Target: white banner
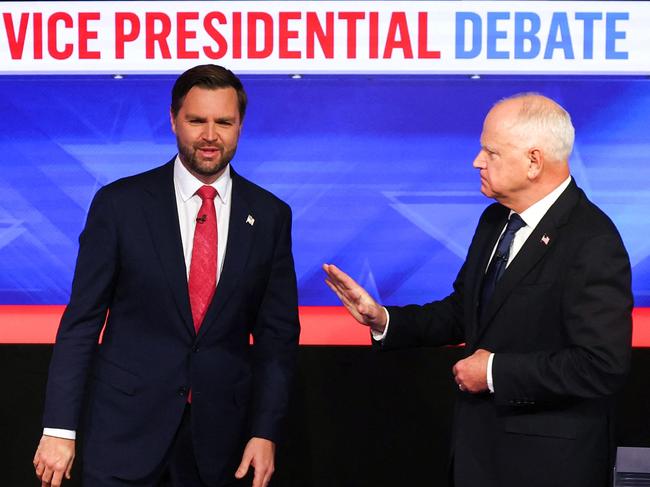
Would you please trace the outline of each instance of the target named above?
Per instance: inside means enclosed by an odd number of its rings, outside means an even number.
[[[548,74],[650,74],[650,1],[611,2],[585,1],[554,2],[542,1],[495,2],[401,1],[193,1],[135,1],[79,2],[0,2],[0,73],[176,73],[200,63],[220,63],[238,73],[305,73]]]

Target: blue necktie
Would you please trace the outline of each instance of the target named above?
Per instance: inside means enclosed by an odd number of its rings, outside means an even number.
[[[488,269],[484,277],[481,298],[481,309],[484,309],[491,298],[497,283],[502,276],[506,268],[510,252],[510,248],[516,232],[526,224],[517,213],[513,213],[509,219],[505,231],[501,236],[498,243],[493,257],[488,267]]]

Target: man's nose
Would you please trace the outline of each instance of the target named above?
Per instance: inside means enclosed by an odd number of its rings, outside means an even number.
[[[218,131],[216,125],[211,123],[208,123],[205,128],[204,135],[205,140],[211,141],[215,141],[219,139]]]
[[[473,167],[479,169],[484,169],[486,166],[484,155],[483,151],[481,150],[477,155],[474,160],[473,163]]]

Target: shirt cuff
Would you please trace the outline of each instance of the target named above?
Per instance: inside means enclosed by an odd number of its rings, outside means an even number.
[[[65,439],[76,440],[76,431],[72,430],[61,429],[55,428],[43,428],[43,435],[61,438]]]
[[[494,355],[496,354],[492,353],[491,353],[488,359],[487,368],[487,382],[488,388],[491,393],[495,393],[494,388],[492,370]]]
[[[374,331],[371,327],[371,335],[374,341],[383,341],[387,333],[389,325],[390,320],[390,316],[387,309],[383,307],[386,317],[386,324],[383,332],[381,333]]]

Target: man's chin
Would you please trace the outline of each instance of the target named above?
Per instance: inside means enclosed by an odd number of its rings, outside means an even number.
[[[211,163],[203,164],[195,164],[193,168],[195,172],[203,176],[209,177],[218,175],[223,172],[223,171],[227,166],[230,162],[221,162],[217,164],[209,164]]]
[[[231,158],[214,157],[214,159],[210,158],[197,157],[196,152],[190,156],[186,154],[181,155],[181,161],[188,170],[196,176],[203,178],[213,178],[220,175],[230,162]]]
[[[484,178],[481,178],[480,183],[480,190],[482,194],[489,198],[493,198],[495,197],[495,193],[492,189],[491,187]]]

